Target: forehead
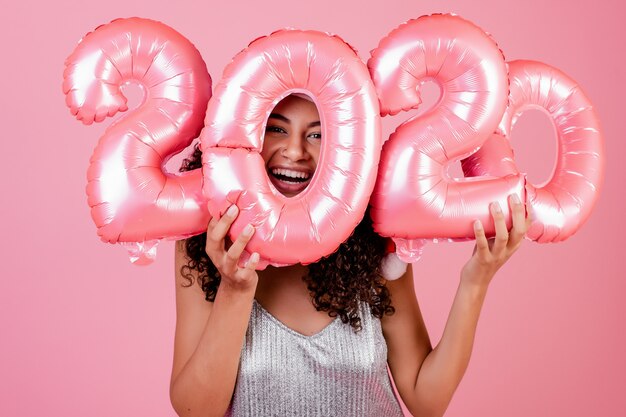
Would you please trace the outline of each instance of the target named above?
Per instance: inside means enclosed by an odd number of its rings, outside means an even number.
[[[289,95],[279,102],[274,109],[272,113],[279,113],[288,117],[288,115],[295,116],[300,115],[308,117],[318,117],[318,113],[317,108],[313,102],[300,96],[293,95]]]

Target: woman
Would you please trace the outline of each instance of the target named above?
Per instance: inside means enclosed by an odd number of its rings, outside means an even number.
[[[228,230],[239,211],[234,204],[223,217],[211,219],[206,234],[176,244],[176,294],[177,316],[174,356],[170,393],[173,406],[179,416],[266,415],[401,416],[401,412],[390,386],[387,370],[388,365],[399,393],[409,410],[416,416],[442,416],[468,365],[479,315],[488,286],[495,273],[518,248],[529,225],[524,206],[515,195],[509,198],[514,225],[509,233],[498,205],[493,203],[490,208],[496,229],[496,239],[486,240],[480,221],[475,223],[476,246],[473,255],[461,271],[460,282],[441,341],[432,349],[415,295],[411,267],[398,280],[386,281],[380,274],[380,264],[385,252],[385,240],[373,232],[367,213],[350,238],[332,255],[308,266],[296,265],[255,271],[259,255],[253,253],[246,265],[239,265],[240,255],[255,231],[250,225],[232,244],[227,241]],[[296,195],[306,188],[316,168],[320,152],[321,130],[319,115],[313,102],[291,94],[279,103],[268,120],[262,153],[269,177],[276,189],[288,197]],[[200,156],[198,150],[183,169],[198,167]]]

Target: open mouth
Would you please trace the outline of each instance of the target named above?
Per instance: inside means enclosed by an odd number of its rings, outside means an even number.
[[[269,177],[273,185],[283,194],[287,196],[292,196],[297,194],[304,190],[308,185],[312,177],[311,173],[303,171],[299,171],[282,168],[273,168],[268,170]]]

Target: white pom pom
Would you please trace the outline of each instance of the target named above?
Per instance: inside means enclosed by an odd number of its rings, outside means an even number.
[[[406,272],[408,265],[407,263],[399,259],[396,253],[388,253],[383,259],[381,263],[381,272],[383,277],[387,280],[395,280],[399,278]]]

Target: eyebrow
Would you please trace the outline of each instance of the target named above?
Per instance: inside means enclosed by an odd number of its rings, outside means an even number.
[[[270,118],[274,118],[282,121],[287,123],[291,123],[290,119],[278,113],[271,113],[269,117]],[[309,123],[310,124],[306,127],[309,128],[318,126],[322,126],[321,125],[320,121],[316,121]]]

